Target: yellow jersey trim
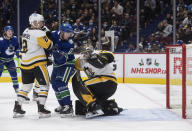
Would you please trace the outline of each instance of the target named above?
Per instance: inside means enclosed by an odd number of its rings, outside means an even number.
[[[117,83],[117,80],[116,79],[111,77],[101,76],[102,77],[97,77],[90,80],[87,80],[85,83],[86,87],[88,85],[94,84],[100,82],[104,82],[108,80],[110,80],[116,83]]]
[[[48,63],[45,61],[43,62],[39,62],[34,64],[30,66],[25,67],[27,66],[22,66],[21,64],[20,68],[23,69],[29,70],[35,68],[36,66],[45,65]]]
[[[36,56],[31,58],[27,60],[20,60],[23,62],[29,62],[35,60],[33,59],[41,58],[45,57],[46,59],[46,55],[38,55],[40,56]]]

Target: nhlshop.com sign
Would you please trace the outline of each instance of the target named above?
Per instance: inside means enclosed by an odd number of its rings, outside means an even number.
[[[165,78],[166,74],[166,55],[164,54],[129,54],[125,55],[125,77],[128,78]]]
[[[166,72],[167,71],[160,69],[162,68],[132,68],[131,71],[132,74],[165,74]]]

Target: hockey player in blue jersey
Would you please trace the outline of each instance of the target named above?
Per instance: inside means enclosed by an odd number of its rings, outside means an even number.
[[[62,23],[59,31],[55,31],[51,33],[51,36],[50,36],[54,44],[55,48],[55,50],[53,50],[53,59],[54,57],[53,69],[51,77],[51,83],[56,95],[56,97],[60,106],[54,110],[56,111],[54,112],[59,112],[61,116],[61,117],[72,116],[73,116],[73,112],[72,103],[70,99],[70,93],[68,87],[68,82],[74,70],[74,60],[75,58],[73,52],[74,48],[74,44],[72,39],[73,31],[73,30],[70,24],[66,23]]]
[[[12,26],[5,26],[4,28],[4,32],[3,37],[0,37],[0,78],[4,69],[4,65],[6,67],[12,79],[13,85],[13,87],[16,93],[17,93],[17,92],[19,88],[18,79],[16,69],[17,71],[15,63],[13,57],[14,59],[14,55],[15,55],[17,50],[19,50],[19,45],[18,40],[16,36],[13,36],[14,31]]]

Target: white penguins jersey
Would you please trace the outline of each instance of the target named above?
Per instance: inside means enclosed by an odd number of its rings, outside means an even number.
[[[24,69],[31,69],[35,67],[40,65],[47,64],[47,58],[44,49],[51,49],[53,45],[52,41],[47,37],[45,32],[39,29],[34,29],[26,28],[22,35],[22,41],[21,50],[21,68]]]
[[[114,73],[116,65],[115,62],[110,62],[112,63],[107,64],[102,68],[97,68],[92,65],[86,61],[86,59],[83,55],[81,56],[80,57],[76,59],[76,63],[75,64],[77,65],[75,65],[77,69],[82,70],[84,71],[89,78],[91,78],[95,76],[102,76],[100,75],[106,76],[110,76],[115,77],[115,73]],[[101,51],[94,51],[93,53],[99,54],[100,53],[112,53],[107,51],[103,51],[99,50]]]

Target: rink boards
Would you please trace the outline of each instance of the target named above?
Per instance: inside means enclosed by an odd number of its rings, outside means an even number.
[[[152,54],[154,53],[146,54],[143,53],[139,54],[121,53],[117,53],[116,52],[115,57],[116,64],[113,65],[113,67],[115,71],[119,83],[134,83],[153,84],[165,84],[166,72],[166,54]],[[0,82],[11,82],[11,80],[8,72],[6,71],[4,71],[1,78],[0,77]],[[15,58],[16,64],[18,67],[20,64],[19,59]],[[19,80],[20,82],[21,80],[21,76],[19,68],[17,71],[18,72]],[[49,71],[51,75],[52,67],[49,67]],[[85,78],[86,76],[83,72],[81,76]],[[176,74],[177,76],[180,74]],[[78,57],[78,55],[75,56]]]

